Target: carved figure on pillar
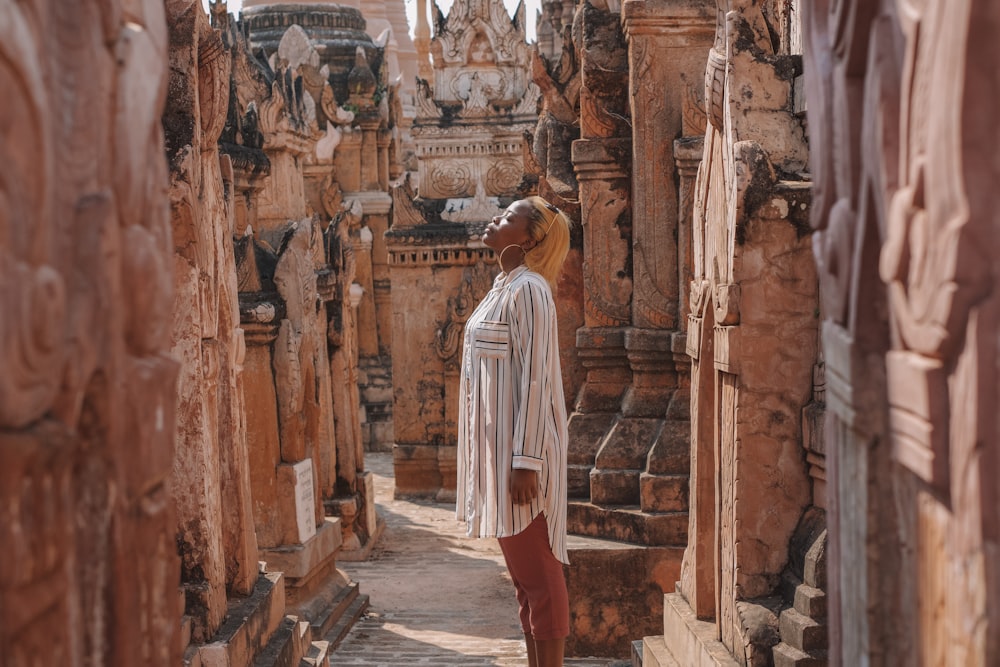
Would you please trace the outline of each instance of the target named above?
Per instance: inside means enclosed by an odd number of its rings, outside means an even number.
[[[534,164],[538,165],[539,189],[540,195],[552,201],[563,210],[578,215],[579,186],[572,165],[571,145],[579,136],[580,109],[579,104],[581,81],[578,50],[572,36],[572,27],[567,25],[563,32],[561,58],[554,64],[550,64],[540,52],[537,46],[532,52],[531,67],[533,81],[542,93],[542,108],[529,148]]]

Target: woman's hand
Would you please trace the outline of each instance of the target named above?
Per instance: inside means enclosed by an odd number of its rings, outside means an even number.
[[[528,504],[537,497],[537,471],[526,469],[515,468],[511,470],[509,488],[512,502],[519,505],[524,504]]]

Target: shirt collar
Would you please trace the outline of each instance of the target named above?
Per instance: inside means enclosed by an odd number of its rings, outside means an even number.
[[[494,287],[502,287],[507,285],[511,280],[525,271],[528,270],[525,264],[521,264],[508,273],[502,272],[497,276],[494,282]]]

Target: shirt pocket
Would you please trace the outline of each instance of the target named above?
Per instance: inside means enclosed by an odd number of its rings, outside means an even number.
[[[508,323],[497,321],[483,321],[478,324],[473,331],[473,348],[480,357],[501,358],[508,356],[510,348],[510,332]]]

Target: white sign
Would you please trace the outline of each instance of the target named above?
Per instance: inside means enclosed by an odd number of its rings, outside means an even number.
[[[306,459],[293,465],[292,468],[295,474],[295,484],[294,489],[299,541],[303,544],[316,534],[315,505],[312,460]]]

